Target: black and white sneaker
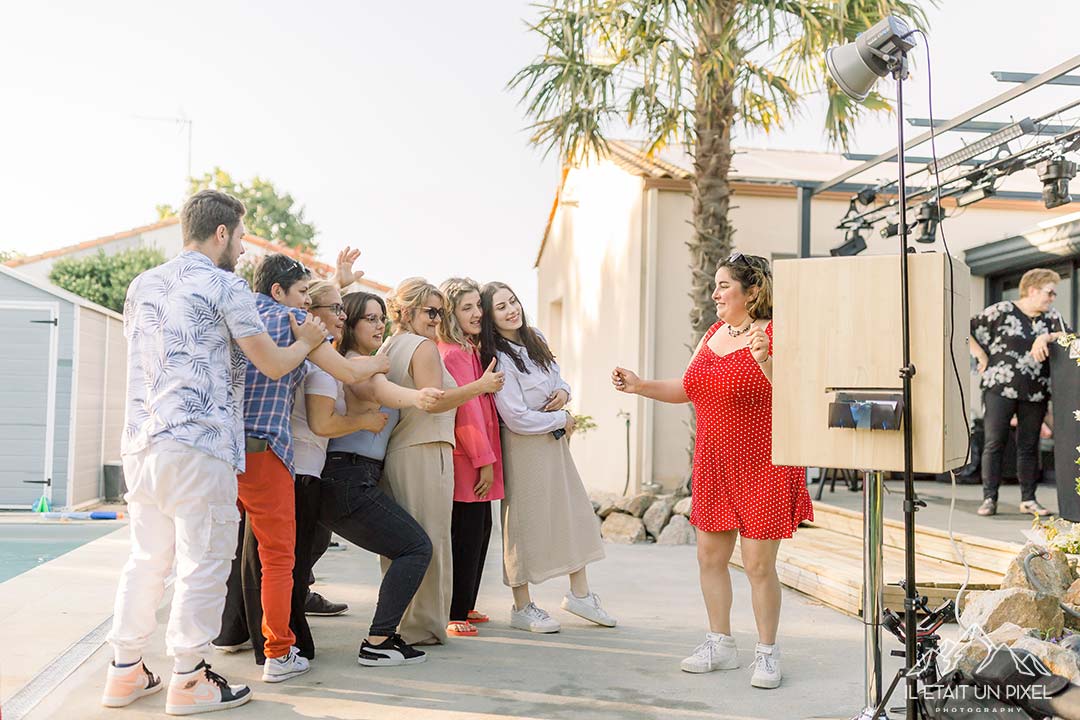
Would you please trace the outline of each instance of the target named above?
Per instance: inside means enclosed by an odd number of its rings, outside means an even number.
[[[406,644],[399,634],[394,634],[378,645],[373,645],[366,639],[362,642],[358,656],[358,664],[366,666],[393,666],[422,663],[426,660],[426,654]]]

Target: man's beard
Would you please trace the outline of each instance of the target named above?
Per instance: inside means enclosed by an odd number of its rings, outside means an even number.
[[[235,272],[236,263],[233,259],[233,254],[235,239],[231,239],[216,264],[219,268],[228,272]]]

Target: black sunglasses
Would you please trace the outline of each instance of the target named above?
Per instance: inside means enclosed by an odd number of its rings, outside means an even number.
[[[736,251],[731,254],[725,263],[727,265],[734,265],[740,262],[752,270],[759,271],[766,273],[770,272],[768,261],[763,258],[758,256],[747,255]]]
[[[443,316],[443,309],[439,308],[429,307],[424,307],[420,308],[420,312],[425,312],[428,316],[430,320],[434,320]]]

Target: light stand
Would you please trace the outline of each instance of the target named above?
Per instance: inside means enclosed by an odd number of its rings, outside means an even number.
[[[905,663],[884,695],[879,698],[881,680],[880,625],[882,519],[880,497],[882,478],[881,473],[867,473],[865,484],[864,523],[867,530],[864,564],[864,622],[867,628],[867,706],[855,720],[876,720],[885,717],[884,708],[902,675],[906,678],[906,719],[919,719],[919,678],[913,671],[919,661],[919,635],[915,611],[920,605],[916,589],[915,554],[915,513],[924,503],[915,495],[913,465],[912,382],[916,370],[911,361],[909,302],[907,196],[905,170],[903,81],[907,74],[907,52],[914,47],[907,24],[895,17],[886,17],[859,36],[855,42],[829,51],[826,60],[829,71],[845,93],[859,100],[865,99],[877,78],[891,75],[896,82],[897,147],[902,329],[902,365],[900,369],[903,402],[902,417],[904,481],[904,553],[905,557],[903,635],[905,646]]]

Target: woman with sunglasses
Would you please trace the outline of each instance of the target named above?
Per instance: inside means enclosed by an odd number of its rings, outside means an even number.
[[[456,636],[474,636],[479,633],[474,624],[487,622],[489,618],[475,609],[492,527],[491,502],[504,498],[500,439],[497,413],[492,395],[484,394],[467,402],[458,408],[455,419],[454,488],[451,530],[453,565],[453,589],[447,633]],[[482,316],[479,287],[472,279],[451,278],[441,284],[440,289],[447,301],[447,312],[438,326],[438,348],[446,368],[458,384],[465,385],[480,378],[483,372],[478,346]]]
[[[484,360],[497,359],[498,367],[506,372],[506,384],[494,397],[502,428],[505,495],[502,505],[504,583],[512,589],[511,627],[538,633],[559,632],[561,625],[532,601],[529,586],[560,576],[568,576],[570,587],[561,604],[562,609],[603,627],[614,627],[617,621],[602,608],[599,597],[590,590],[585,566],[604,557],[599,524],[570,453],[568,441],[574,430],[574,416],[564,409],[571,393],[543,336],[525,321],[524,311],[511,287],[494,281],[482,289],[481,351]]]
[[[488,367],[479,379],[460,387],[445,367],[436,344],[438,328],[444,317],[444,297],[438,289],[422,278],[409,278],[401,282],[387,303],[394,334],[380,348],[390,359],[389,380],[404,387],[437,388],[445,392],[427,413],[406,409],[390,435],[383,478],[384,486],[397,502],[417,520],[431,538],[433,549],[432,561],[419,590],[402,621],[400,633],[409,644],[440,644],[446,641],[453,585],[451,528],[454,488],[455,409],[480,395],[494,393],[502,387],[503,375]]]
[[[701,673],[738,667],[738,655],[730,624],[732,593],[729,564],[736,540],[740,539],[742,562],[749,581],[758,636],[751,685],[760,688],[778,688],[782,678],[776,636],[779,622],[781,590],[776,571],[776,558],[781,539],[790,538],[801,521],[813,519],[812,505],[805,483],[805,468],[774,466],[771,461],[772,389],[772,275],[767,259],[735,253],[717,267],[713,296],[719,320],[709,329],[692,355],[684,377],[666,380],[643,380],[631,371],[617,366],[611,378],[617,390],[671,403],[693,402],[697,420],[692,482],[693,493],[691,521],[696,527],[700,581],[710,625],[705,641],[680,665],[685,672]]]
[[[379,489],[388,438],[398,419],[401,408],[410,407],[425,413],[442,397],[442,391],[429,388],[419,391],[394,385],[380,374],[367,381],[338,388],[333,404],[334,415],[347,417],[374,413],[375,421],[370,428],[345,433],[335,432],[333,415],[329,415],[329,398],[309,399],[308,419],[329,422],[323,429],[331,432],[320,477],[319,523],[353,543],[386,559],[374,617],[359,650],[358,663],[367,667],[422,663],[426,654],[407,645],[397,628],[425,573],[432,554],[431,542],[416,520]],[[382,344],[386,318],[382,299],[372,294],[364,292],[346,294],[338,323],[341,327],[338,352],[348,358],[373,355]],[[329,302],[329,310],[338,311],[337,303]]]

